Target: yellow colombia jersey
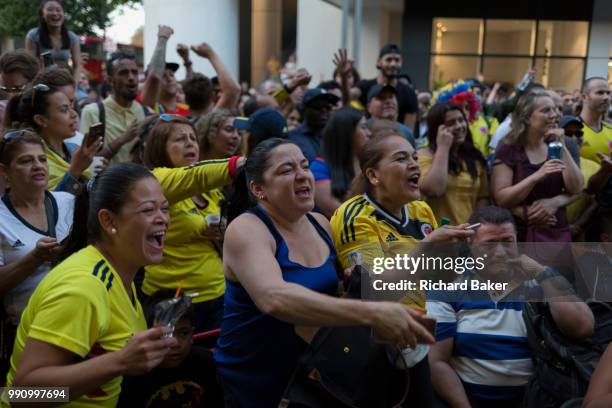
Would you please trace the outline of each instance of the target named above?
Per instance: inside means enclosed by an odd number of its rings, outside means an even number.
[[[416,244],[438,226],[431,208],[424,201],[414,201],[409,203],[402,208],[402,219],[398,219],[387,212],[367,195],[363,194],[354,197],[345,202],[336,210],[331,219],[332,235],[338,258],[344,270],[349,267],[348,255],[354,251],[359,251],[362,255],[364,262],[372,268],[373,259],[379,257],[393,257],[398,253],[402,254],[413,249]],[[411,300],[410,304],[424,310],[425,306],[425,300],[422,291],[408,296]]]
[[[201,161],[189,167],[179,168],[154,168],[153,173],[160,183],[164,193],[170,204],[170,227],[164,244],[163,259],[161,264],[146,267],[142,291],[150,296],[159,290],[177,288],[181,279],[183,283],[183,292],[187,294],[198,293],[193,302],[200,302],[215,299],[223,295],[225,290],[225,283],[220,252],[204,234],[207,225],[205,219],[208,214],[220,214],[219,202],[224,197],[217,188],[229,183],[231,179],[229,172],[229,159]],[[205,190],[211,190],[202,195],[206,205],[200,209],[191,198]]]
[[[134,300],[131,300],[120,278],[100,252],[94,246],[88,246],[68,258],[50,271],[37,287],[21,317],[11,358],[11,367],[7,377],[7,384],[12,384],[17,366],[27,338],[35,339],[68,350],[85,360],[106,353],[120,350],[135,333],[146,330],[146,324],[141,306],[136,297],[134,285],[129,288]],[[122,377],[118,376],[69,404],[73,407],[115,407],[120,393]]]
[[[608,156],[611,152],[609,144],[612,140],[612,124],[602,122],[602,129],[598,132],[596,132],[590,128],[583,122],[583,130],[584,134],[583,139],[583,144],[580,151],[581,156],[590,160],[594,161],[599,164],[600,160],[596,153],[600,152]]]

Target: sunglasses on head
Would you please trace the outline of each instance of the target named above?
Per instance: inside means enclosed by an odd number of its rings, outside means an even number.
[[[33,109],[34,107],[36,94],[42,92],[46,92],[50,91],[50,87],[48,85],[40,83],[32,87],[32,94],[31,105]]]
[[[28,131],[24,130],[12,130],[5,133],[0,141],[0,157],[1,157],[5,147],[7,145],[11,142],[11,140],[17,137],[24,135]]]
[[[25,83],[24,85],[15,87],[12,87],[0,86],[0,91],[3,91],[9,93],[21,93],[26,87]]]

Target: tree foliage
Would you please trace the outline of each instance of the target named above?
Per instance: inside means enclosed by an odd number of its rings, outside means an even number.
[[[69,29],[80,35],[94,35],[102,31],[111,24],[109,15],[120,6],[133,5],[140,2],[139,0],[63,0],[67,24]],[[14,37],[24,37],[28,30],[38,25],[38,8],[41,0],[0,0],[0,35]]]

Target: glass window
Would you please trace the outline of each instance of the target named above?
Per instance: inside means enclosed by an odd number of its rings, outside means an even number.
[[[518,55],[533,55],[533,51],[535,43],[535,21],[527,20],[511,20],[491,19],[486,21],[485,44],[485,53],[495,54]]]
[[[584,71],[584,60],[579,58],[573,59],[547,58],[536,58],[536,81],[542,83],[545,87],[560,90],[564,90],[570,92],[576,89],[580,89]]]
[[[492,57],[485,57],[483,63],[484,67],[483,72],[486,82],[496,82],[509,83],[513,86],[516,86],[531,67],[532,61],[530,58]]]
[[[480,70],[479,69],[480,58],[476,56],[474,57],[437,56],[432,56],[431,61],[431,74],[430,81],[433,89],[443,86],[452,80],[471,78],[476,77]]]
[[[481,48],[483,29],[483,21],[479,19],[462,19],[440,18],[434,18],[432,32],[432,52],[437,53],[470,53],[477,54],[481,52]]]
[[[588,32],[589,26],[589,22],[569,21],[540,21],[538,30],[537,51],[537,55],[546,56],[568,56],[585,57],[587,52]]]

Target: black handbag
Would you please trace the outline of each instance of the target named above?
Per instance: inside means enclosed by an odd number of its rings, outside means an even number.
[[[280,408],[293,408],[302,407],[317,408],[338,407],[367,408],[371,407],[382,408],[401,407],[408,395],[410,382],[409,372],[404,362],[400,349],[393,345],[376,342],[372,334],[372,328],[363,326],[345,327],[321,328],[314,337],[307,350],[300,358],[279,405]],[[368,279],[368,273],[357,266],[352,275],[347,293],[349,297],[357,297],[362,279]]]

